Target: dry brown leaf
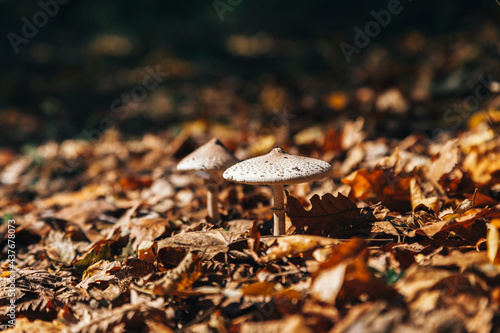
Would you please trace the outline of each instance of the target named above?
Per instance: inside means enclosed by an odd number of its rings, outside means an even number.
[[[161,279],[155,282],[153,288],[153,293],[156,295],[167,295],[173,292],[178,292],[190,289],[194,282],[196,282],[202,274],[202,257],[193,252],[189,252],[183,259],[176,268],[171,270]]]
[[[464,214],[468,211],[472,210],[475,206],[475,198],[477,193],[477,189],[475,189],[474,194],[473,194],[471,199],[466,199],[461,202],[454,210],[453,213],[456,214]]]
[[[100,260],[87,268],[83,273],[82,277],[82,281],[75,287],[78,288],[88,289],[90,284],[99,282],[104,281],[109,281],[117,278],[113,275],[108,273],[111,271],[121,270],[121,266],[120,262],[116,261],[110,262],[106,260]]]
[[[45,245],[45,250],[48,256],[53,260],[57,262],[61,262],[67,265],[71,264],[74,259],[76,255],[75,250],[75,246],[72,240],[64,233],[60,231],[54,231],[52,230],[44,241]]]
[[[414,237],[416,233],[436,238],[445,237],[449,234],[460,236],[468,245],[475,245],[479,240],[485,236],[487,229],[485,219],[500,217],[500,206],[494,206],[496,207],[483,209],[478,212],[474,209],[473,213],[469,214],[469,211],[465,212],[462,217],[454,218],[456,217],[447,220],[433,223],[412,231],[407,234],[410,237]]]
[[[432,266],[444,268],[459,268],[460,271],[464,271],[474,266],[482,266],[488,264],[488,257],[486,252],[484,251],[479,252],[475,251],[471,251],[465,253],[458,250],[454,250],[450,252],[446,251],[444,254],[438,253],[432,253],[425,257],[419,260],[419,264],[427,266]]]
[[[365,243],[362,239],[354,238],[347,242],[332,248],[330,258],[325,262],[321,263],[320,267],[313,277],[312,294],[319,300],[330,303],[341,302],[358,299],[363,293],[374,299],[382,298],[393,299],[398,295],[395,291],[385,283],[374,276],[366,264],[367,252]]]
[[[89,201],[105,195],[109,194],[111,191],[110,187],[105,184],[92,184],[86,186],[79,191],[70,193],[65,193],[57,194],[49,198],[38,201],[35,203],[43,208],[51,207],[55,205],[64,206],[77,202]]]
[[[248,240],[247,239],[248,246],[254,257],[256,258],[259,250],[260,244],[260,236],[261,236],[258,230],[257,222],[256,221],[252,221],[252,225],[250,230],[250,234]]]
[[[411,209],[410,182],[414,177],[410,174],[396,174],[389,170],[376,169],[372,170],[364,169],[359,169],[341,180],[345,184],[351,186],[352,190],[348,197],[352,200],[356,199],[361,200],[369,200],[375,202],[380,202],[392,210],[407,211]]]
[[[207,258],[221,252],[227,252],[228,246],[235,237],[232,232],[229,232],[222,229],[214,229],[216,230],[202,231],[198,231],[184,232],[158,241],[158,258],[160,262],[170,265],[177,265],[187,252],[194,250],[204,252]],[[173,256],[173,252],[177,253]]]
[[[104,239],[91,244],[86,252],[78,257],[73,261],[73,265],[79,272],[83,272],[85,270],[90,266],[100,260],[114,260],[116,256],[122,254],[123,250],[128,243],[128,237],[121,237],[120,233],[120,229],[116,229],[118,230],[108,239]]]
[[[500,234],[498,230],[500,227],[500,219],[491,219],[487,235],[487,251],[488,257],[491,263],[496,264],[500,264]]]
[[[118,230],[120,230],[122,234],[128,234],[130,231],[131,225],[131,221],[132,217],[136,212],[142,204],[142,202],[140,201],[136,201],[133,206],[126,211],[119,219],[111,229],[108,233],[107,239],[112,237],[112,235],[116,234]]]
[[[311,288],[311,292],[317,299],[327,303],[334,304],[338,294],[340,291],[343,284],[347,265],[346,263],[340,263],[335,266],[325,269],[320,270],[317,274]]]
[[[440,205],[439,198],[434,196],[426,198],[423,193],[421,189],[417,178],[413,178],[410,183],[410,188],[412,208],[414,210],[418,205],[422,204],[428,207],[437,213],[439,210]]]
[[[25,317],[16,318],[15,323],[16,323],[15,327],[2,331],[5,333],[32,332],[57,333],[66,332],[70,332],[68,327],[61,321],[57,319],[50,321],[37,319],[32,321]]]
[[[415,264],[408,269],[403,278],[396,282],[395,287],[405,297],[410,309],[414,311],[427,312],[434,310],[438,302],[444,300],[443,297],[465,292],[470,293],[474,293],[479,296],[484,293],[485,284],[477,276],[470,273],[465,273],[461,274],[448,270],[431,267],[425,267]]]
[[[450,140],[443,145],[439,151],[439,156],[432,162],[427,174],[429,178],[434,184],[438,184],[442,176],[447,174],[451,172],[459,162],[460,154],[460,150],[457,144],[457,140]]]
[[[274,320],[262,322],[246,322],[241,325],[240,330],[241,333],[251,333],[274,332],[279,332],[302,333],[311,333],[314,331],[306,325],[303,317],[299,315],[291,315],[293,316],[288,316],[282,320]]]
[[[274,283],[270,282],[262,281],[264,282],[258,282],[250,284],[242,288],[242,291],[243,295],[251,296],[255,296],[260,295],[267,296],[273,294],[274,290]]]
[[[0,182],[4,184],[14,184],[18,183],[21,176],[26,170],[29,167],[30,163],[29,159],[23,156],[17,160],[13,161],[4,168],[0,174]]]
[[[416,206],[411,214],[408,218],[406,222],[408,225],[414,228],[420,228],[437,223],[441,220],[434,211],[427,206],[423,204],[418,204],[420,205]]]
[[[401,161],[401,157],[399,151],[399,147],[396,147],[391,155],[383,158],[376,164],[375,168],[378,169],[386,170],[390,170],[394,172],[398,172]]]
[[[403,321],[405,314],[405,309],[390,309],[390,307],[387,303],[380,301],[376,302],[368,302],[356,305],[352,307],[345,317],[332,328],[328,333],[343,333],[347,332],[351,333],[358,332],[395,332],[394,326],[399,322]],[[407,329],[402,329],[401,332],[417,333]]]
[[[131,274],[136,277],[141,277],[151,273],[157,270],[155,264],[150,262],[134,258],[128,258],[124,261],[123,266],[124,271],[126,269]]]
[[[492,183],[498,183],[500,180],[500,154],[497,148],[495,147],[489,151],[481,151],[479,148],[475,147],[465,156],[463,163],[463,169],[471,174],[472,180],[478,185],[486,185]]]
[[[139,332],[146,330],[146,320],[163,323],[167,323],[168,319],[164,309],[159,307],[155,307],[145,304],[132,304],[128,303],[110,310],[106,309],[94,312],[92,316],[87,316],[77,324],[71,327],[71,332],[118,332],[122,331]]]
[[[361,143],[366,138],[367,134],[363,130],[364,125],[365,121],[361,116],[354,121],[348,121],[343,127],[342,132],[341,145],[344,150],[347,150]]]
[[[313,196],[310,201],[312,206],[310,210],[305,210],[298,199],[292,196],[287,193],[287,214],[290,218],[293,228],[288,233],[295,233],[303,231],[307,234],[324,235],[329,235],[333,237],[341,237],[347,230],[351,230],[355,224],[355,220],[360,216],[360,209],[353,202],[343,195],[339,193],[336,198],[331,194],[324,194],[321,198],[317,195]]]
[[[180,230],[182,226],[182,221],[173,221],[169,219],[149,217],[145,217],[137,218],[132,218],[130,222],[130,237],[135,239],[133,244],[134,248],[136,247],[144,241],[151,241],[155,239],[168,237],[176,231]]]
[[[97,199],[99,200],[83,201],[77,201],[71,205],[60,210],[54,216],[57,218],[81,224],[85,223],[85,222],[97,219],[99,215],[108,211],[113,211],[117,210],[117,207],[103,199]]]
[[[273,241],[277,245],[272,247],[267,251],[266,255],[260,258],[259,262],[266,262],[278,260],[288,256],[298,255],[306,252],[310,252],[318,248],[331,246],[342,243],[340,241],[333,239],[319,236],[305,235],[294,235],[292,236],[286,236],[280,237]]]

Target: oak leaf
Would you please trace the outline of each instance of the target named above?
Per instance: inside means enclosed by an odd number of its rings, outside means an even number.
[[[331,194],[326,194],[321,197],[314,195],[311,199],[312,208],[309,210],[305,210],[298,199],[292,196],[287,193],[287,201],[288,209],[287,213],[292,223],[292,232],[296,232],[304,230],[306,234],[327,235],[337,237],[343,233],[347,229],[351,229],[355,221],[360,215],[360,210],[355,203],[340,193],[335,197]]]

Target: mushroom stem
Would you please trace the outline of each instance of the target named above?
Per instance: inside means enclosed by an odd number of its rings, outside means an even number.
[[[217,183],[213,181],[209,181],[206,183],[207,191],[207,203],[209,222],[214,223],[218,221],[220,216],[219,217],[218,204],[218,192],[219,188]]]
[[[284,195],[284,189],[283,185],[273,185],[273,202],[274,208],[273,206],[274,224],[274,235],[276,236],[285,235],[285,218]]]

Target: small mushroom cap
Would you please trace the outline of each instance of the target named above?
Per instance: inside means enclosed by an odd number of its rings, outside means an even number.
[[[181,171],[212,171],[223,170],[232,165],[238,162],[238,160],[219,140],[214,138],[197,149],[182,159],[177,165],[177,169]]]
[[[300,156],[296,156],[286,153],[281,147],[276,147],[268,154],[243,161],[227,169],[223,174],[223,178],[227,180],[245,184],[258,185],[258,184],[281,185],[294,184],[318,180],[327,177],[333,169],[329,163],[317,159]]]

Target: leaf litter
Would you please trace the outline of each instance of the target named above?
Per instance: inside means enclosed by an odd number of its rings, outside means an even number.
[[[8,292],[9,276],[15,275],[16,331],[71,332],[143,331],[166,332],[182,331],[255,332],[280,330],[302,332],[394,332],[404,330],[419,332],[457,331],[490,332],[500,328],[500,208],[498,155],[500,140],[494,135],[480,135],[474,127],[455,138],[432,143],[414,135],[401,141],[371,140],[364,130],[365,123],[361,117],[347,126],[352,132],[316,126],[294,137],[296,153],[307,147],[308,155],[328,160],[335,167],[331,177],[310,184],[289,186],[287,193],[287,235],[272,237],[271,191],[267,188],[224,183],[219,194],[221,220],[213,224],[207,221],[206,193],[201,180],[194,175],[177,173],[175,163],[209,138],[210,134],[194,136],[189,126],[180,134],[146,134],[142,140],[127,141],[109,132],[105,140],[85,149],[86,159],[66,189],[49,192],[35,188],[35,201],[20,197],[15,185],[27,184],[35,176],[27,156],[13,156],[3,167],[2,195],[7,199],[0,205],[2,262],[0,266],[0,321],[5,322],[11,297]],[[245,137],[226,127],[227,136],[221,140],[234,150],[245,148],[247,156],[268,149],[268,144],[247,132]],[[16,269],[11,271],[7,259],[7,218],[16,218]],[[131,160],[129,166],[109,160],[116,152]],[[47,182],[57,181],[53,173],[45,172]]]

